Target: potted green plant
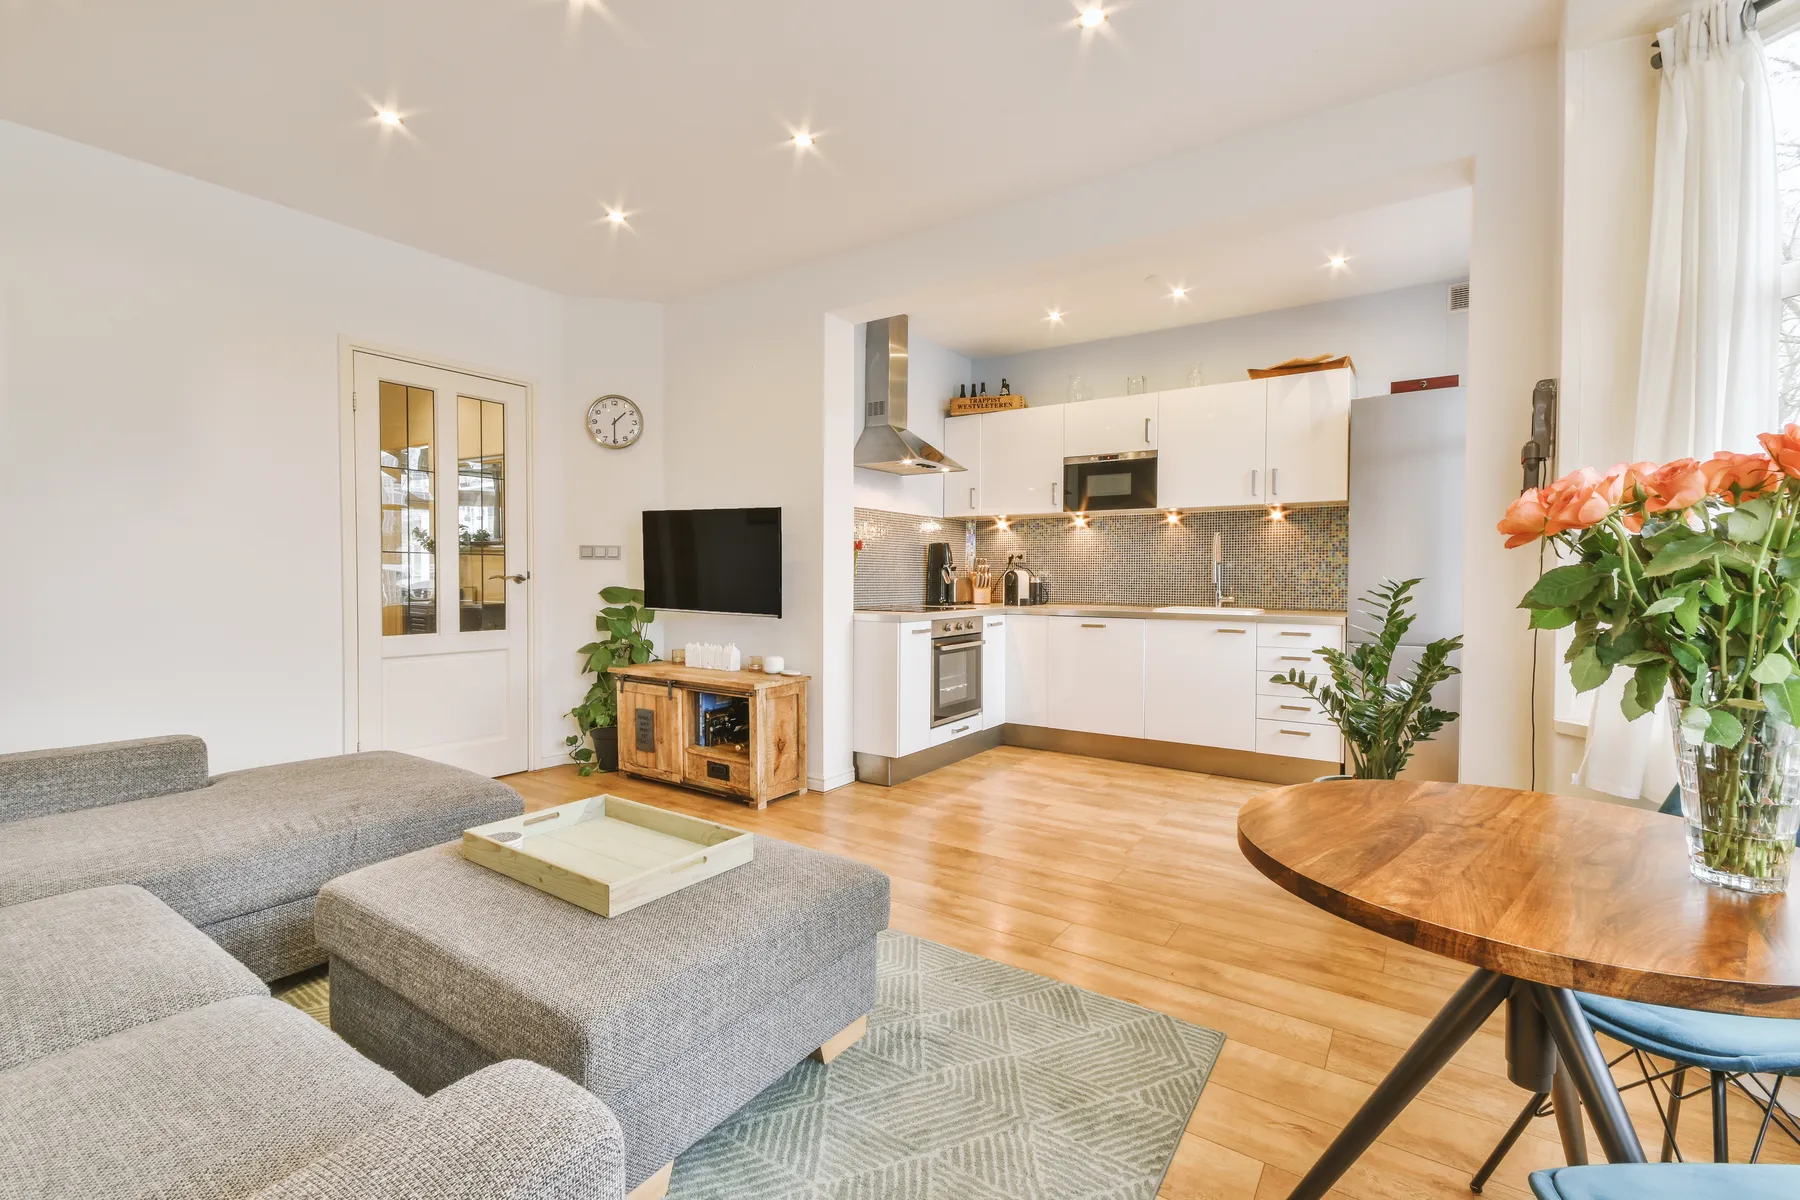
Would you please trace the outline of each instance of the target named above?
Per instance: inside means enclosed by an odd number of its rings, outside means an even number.
[[[1375,626],[1361,631],[1372,636],[1346,650],[1327,648],[1316,652],[1329,666],[1331,684],[1296,669],[1272,677],[1272,681],[1299,687],[1318,704],[1344,736],[1352,779],[1394,779],[1407,764],[1418,742],[1427,741],[1457,716],[1429,704],[1434,687],[1460,672],[1447,659],[1462,644],[1461,636],[1437,639],[1426,645],[1410,675],[1392,678],[1394,655],[1415,618],[1407,609],[1412,589],[1422,581],[1417,578],[1398,582],[1386,580],[1363,598]]]
[[[604,636],[581,647],[577,652],[585,657],[584,671],[596,674],[582,702],[567,713],[576,722],[577,732],[566,739],[570,757],[580,765],[580,775],[590,775],[595,769],[614,771],[618,764],[617,741],[618,700],[616,678],[610,672],[611,666],[648,663],[655,657],[653,643],[642,635],[644,630],[655,618],[655,612],[645,607],[642,590],[620,587],[607,587],[598,594],[606,605],[596,618],[596,630]]]

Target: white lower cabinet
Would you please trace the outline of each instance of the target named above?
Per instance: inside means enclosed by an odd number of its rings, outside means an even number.
[[[1256,749],[1257,719],[1255,680],[1257,650],[1254,624],[1247,622],[1171,620],[1152,620],[1147,623],[1145,642],[1144,737],[1154,740],[1250,751]]]
[[[983,616],[982,697],[983,710],[980,721],[980,728],[993,728],[1002,725],[1007,719],[1008,682],[1007,649],[1008,619],[1003,617]]]
[[[908,622],[898,626],[898,756],[904,756],[932,746],[932,643],[930,622]]]
[[[1050,618],[1038,615],[1009,614],[1006,618],[1006,654],[1005,693],[1006,721],[1018,724],[1045,727],[1050,725],[1048,702],[1048,670],[1049,666],[1048,625]]]
[[[1048,723],[1052,728],[1136,738],[1144,738],[1145,634],[1146,619],[1049,617],[1048,653],[1049,657]]]

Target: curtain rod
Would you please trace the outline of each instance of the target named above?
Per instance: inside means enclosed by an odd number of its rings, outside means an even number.
[[[1755,16],[1781,2],[1781,0],[1748,0],[1745,9],[1753,26]],[[1661,70],[1663,63],[1659,41],[1653,41],[1653,54],[1650,61],[1651,68]]]

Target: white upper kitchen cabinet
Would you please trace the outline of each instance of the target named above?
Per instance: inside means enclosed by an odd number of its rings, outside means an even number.
[[[1064,406],[1063,456],[1068,457],[1135,452],[1157,449],[1157,393],[1147,393],[1074,403]]]
[[[981,415],[979,509],[981,515],[1048,513],[1062,511],[1064,409],[1068,405],[1051,405]]]
[[[1009,614],[1004,618],[1006,639],[1004,685],[1005,719],[1011,723],[1042,727],[1050,726],[1048,712],[1048,686],[1049,652],[1047,640],[1049,618],[1043,615]],[[984,709],[988,701],[984,695]]]
[[[946,417],[943,434],[943,452],[950,459],[967,469],[961,472],[944,475],[944,517],[966,517],[979,515],[988,511],[980,506],[981,415]]]
[[[1158,504],[1170,508],[1226,507],[1266,503],[1267,485],[1265,458],[1268,424],[1268,380],[1248,380],[1159,392]]]
[[[1286,504],[1348,501],[1349,419],[1355,376],[1348,368],[1278,377],[1267,380],[1267,446],[1265,458],[1269,474],[1266,492],[1268,502]]]
[[[1145,737],[1145,620],[1048,616],[1049,689],[1048,724],[1057,729],[1139,738]]]
[[[1154,740],[1253,751],[1257,741],[1257,638],[1255,625],[1247,621],[1150,620],[1145,633],[1144,737]]]
[[[1008,670],[1007,663],[1007,618],[986,614],[983,618],[982,697],[983,709],[981,723],[983,728],[994,728],[1004,724],[1007,719]]]

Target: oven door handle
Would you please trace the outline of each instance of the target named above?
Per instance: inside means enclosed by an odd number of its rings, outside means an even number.
[[[934,644],[934,650],[939,654],[980,647],[984,645],[986,640],[982,637],[978,636],[973,638],[951,642],[938,642]]]

